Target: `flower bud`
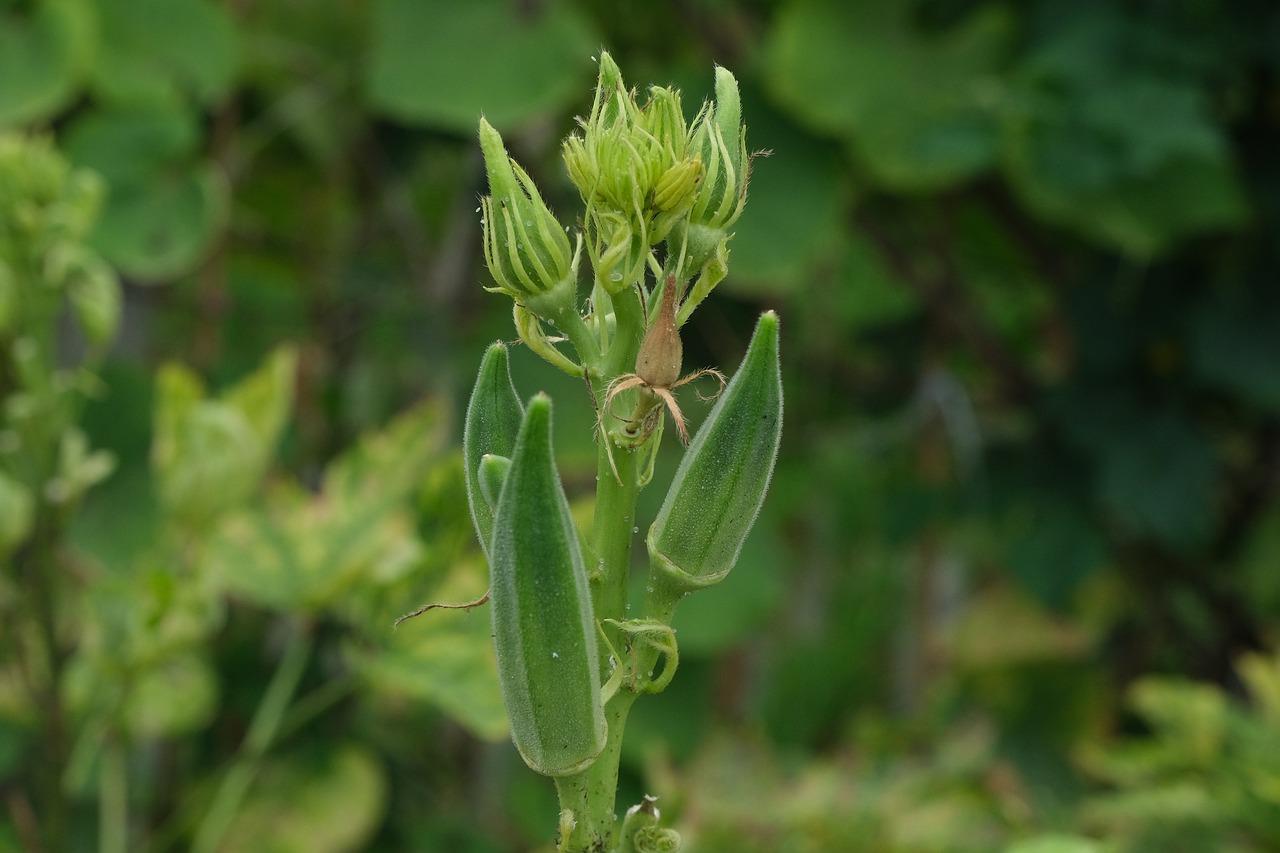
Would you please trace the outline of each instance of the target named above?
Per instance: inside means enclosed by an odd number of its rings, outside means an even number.
[[[691,148],[702,160],[705,170],[705,178],[690,215],[691,223],[727,231],[737,219],[745,204],[749,175],[750,162],[746,148],[745,127],[741,122],[741,104],[736,80],[727,69],[717,67],[715,73],[715,103],[704,107],[697,120],[692,134]]]
[[[530,768],[545,775],[564,777],[588,767],[605,747],[607,728],[602,705],[593,608],[578,537],[554,462],[551,435],[551,401],[541,393],[529,402],[495,514],[491,552],[492,622],[500,683],[515,745]]]
[[[678,468],[668,492],[646,539],[654,569],[672,590],[682,593],[718,582],[731,570],[764,500],[773,469],[781,435],[782,391],[779,360],[777,315],[770,311],[761,316],[741,366],[696,434]]]
[[[484,498],[480,469],[483,458],[489,454],[509,457],[513,453],[523,414],[523,406],[510,378],[507,348],[500,342],[495,342],[485,351],[464,419],[463,450],[466,487],[471,516],[483,551],[488,556],[491,544],[494,510]]]
[[[483,117],[478,128],[491,193],[481,201],[484,251],[486,264],[498,285],[496,289],[542,313],[549,313],[537,307],[539,302],[558,307],[572,303],[576,294],[576,264],[567,234],[544,202],[530,176],[508,156],[499,133]]]

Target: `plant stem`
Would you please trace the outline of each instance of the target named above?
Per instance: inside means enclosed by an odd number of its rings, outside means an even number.
[[[308,662],[314,641],[308,625],[296,624],[291,627],[288,643],[251,722],[239,757],[223,778],[208,810],[198,829],[191,849],[196,853],[215,853],[239,810],[259,769],[260,760],[272,744],[281,726]]]
[[[104,748],[99,784],[99,807],[100,811],[99,844],[99,853],[128,853],[128,787],[126,745],[116,733],[109,738]]]
[[[638,487],[637,450],[612,447],[612,465],[605,442],[612,441],[606,430],[598,450],[596,502],[590,539],[599,564],[590,567],[594,610],[597,620],[622,619],[626,617],[629,574]],[[605,707],[608,730],[606,746],[594,763],[581,773],[556,780],[562,808],[573,810],[576,824],[569,838],[560,840],[564,853],[602,853],[613,848],[615,841],[615,797],[625,722],[635,695],[621,690]],[[612,298],[617,328],[594,387],[598,405],[605,406],[604,389],[613,378],[632,369],[639,343],[646,326],[643,306],[637,290],[633,288]],[[599,666],[603,678],[607,678],[611,669],[608,647],[601,645]],[[606,629],[611,642],[617,645],[616,630]]]

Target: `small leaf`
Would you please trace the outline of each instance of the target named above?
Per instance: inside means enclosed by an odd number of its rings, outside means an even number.
[[[8,555],[22,543],[30,532],[34,514],[34,502],[28,490],[19,482],[0,469],[0,557]]]

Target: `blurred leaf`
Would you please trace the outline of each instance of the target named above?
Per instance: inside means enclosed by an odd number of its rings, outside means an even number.
[[[892,0],[868,0],[859,3],[815,2],[790,4],[777,18],[767,48],[770,80],[778,97],[793,113],[818,129],[845,137],[876,180],[891,189],[910,192],[942,189],[986,169],[995,160],[998,138],[997,116],[993,105],[1000,96],[1000,81],[995,75],[1011,29],[1007,11],[996,5],[982,5],[957,25],[939,32],[923,32],[912,22],[911,4]]]
[[[34,516],[34,501],[29,491],[19,482],[0,469],[0,558],[6,557],[25,540],[31,529]]]
[[[204,523],[244,502],[253,493],[272,460],[292,404],[296,354],[284,346],[271,355],[261,367],[217,399],[205,399],[198,377],[179,365],[162,366],[157,381],[151,463],[161,504],[187,521]]]
[[[348,656],[374,692],[403,695],[434,704],[481,739],[500,740],[507,734],[507,720],[501,697],[492,642],[488,604],[472,610],[433,610],[398,626],[387,635],[382,646],[371,649],[349,646]],[[459,603],[475,600],[487,590],[487,574],[482,563],[473,559],[454,568],[445,580],[431,591],[432,602]]]
[[[204,559],[208,570],[226,589],[262,606],[285,610],[341,607],[352,592],[362,587],[391,584],[423,558],[409,502],[440,450],[444,435],[440,407],[429,401],[400,416],[384,431],[367,437],[327,468],[320,494],[313,496],[298,486],[283,482],[269,489],[262,506],[244,510],[226,518],[210,540]]]
[[[1280,303],[1268,286],[1260,296],[1217,287],[1206,295],[1206,303],[1193,314],[1191,356],[1196,373],[1205,381],[1241,397],[1270,412],[1280,412],[1280,358]]]
[[[1116,521],[1131,535],[1150,536],[1176,549],[1192,549],[1207,542],[1215,527],[1218,466],[1212,449],[1201,434],[1186,421],[1174,415],[1164,414],[1140,420],[1111,435],[1102,457],[1102,465],[1097,487],[1099,500]]]
[[[1037,216],[1081,231],[1087,236],[1138,257],[1153,256],[1187,233],[1238,224],[1245,213],[1226,142],[1210,116],[1208,98],[1199,85],[1154,63],[1146,64],[1141,46],[1144,33],[1122,20],[1120,8],[1102,4],[1064,21],[1028,60],[1017,77],[1017,109],[1010,111],[1004,139],[1005,171],[1016,193]]]
[[[770,616],[777,611],[784,597],[784,589],[779,567],[785,560],[785,553],[776,542],[769,541],[767,530],[756,530],[751,536],[739,557],[733,572],[720,583],[715,596],[690,596],[681,603],[674,625],[678,632],[679,649],[682,656],[713,655],[747,639],[764,625]]]
[[[1009,567],[1025,588],[1044,604],[1055,609],[1063,609],[1070,601],[1079,584],[1097,570],[1103,567],[1107,557],[1106,542],[1095,526],[1068,502],[1037,502],[1022,500],[1012,509],[1008,524],[1010,529],[1005,538]]]
[[[1280,612],[1280,505],[1273,504],[1255,521],[1242,546],[1238,563],[1234,567],[1246,592],[1244,598],[1252,610],[1264,619],[1270,619]]]
[[[220,849],[261,851],[265,853],[337,853],[365,849],[377,829],[387,804],[387,780],[377,758],[364,747],[349,743],[270,761],[262,770]]]
[[[725,287],[739,293],[785,294],[807,285],[814,265],[839,244],[848,190],[842,164],[829,147],[811,138],[757,99],[749,97],[743,111],[751,117],[747,140],[754,150],[773,151],[772,155],[753,159],[748,200],[730,243],[730,271]]]
[[[85,66],[92,53],[94,16],[81,0],[47,0],[0,9],[0,127],[38,122],[48,118],[62,108],[75,96]]]
[[[1092,640],[1085,630],[1061,618],[1055,617],[1013,589],[995,588],[981,594],[967,608],[951,632],[948,646],[956,663],[962,667],[976,669],[1024,664],[1030,662],[1079,658],[1089,650]]]
[[[461,5],[441,0],[378,0],[374,12],[368,91],[374,108],[394,118],[471,135],[481,114],[501,130],[585,98],[587,83],[593,72],[588,57],[599,45],[588,24],[566,3],[554,2],[522,7],[504,0],[475,0]]]
[[[217,709],[218,691],[217,676],[208,661],[195,654],[173,658],[141,672],[131,686],[123,709],[124,721],[131,734],[139,738],[169,737],[201,729],[209,723]]]
[[[130,276],[151,281],[169,279],[187,271],[201,260],[224,225],[227,214],[227,190],[222,174],[211,164],[194,160],[199,140],[197,127],[191,116],[180,108],[144,107],[89,113],[78,119],[66,133],[67,151],[75,162],[99,172],[109,183],[108,202],[91,242],[110,260]]]
[[[211,103],[227,91],[235,74],[238,50],[235,27],[224,5],[208,0],[97,0],[102,38],[93,70],[93,84],[99,95],[114,101],[178,103],[185,94],[202,103]]]
[[[1102,848],[1092,840],[1080,837],[1060,835],[1042,836],[1013,844],[1006,849],[1005,853],[1102,853]]]

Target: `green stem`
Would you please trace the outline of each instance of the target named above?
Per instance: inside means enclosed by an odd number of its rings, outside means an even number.
[[[590,540],[598,563],[590,568],[594,609],[597,620],[622,619],[626,616],[632,541],[635,533],[635,510],[638,491],[638,450],[613,447],[612,464],[605,442],[613,440],[607,434],[601,437],[598,455],[596,503]],[[606,746],[595,762],[582,773],[556,780],[562,808],[572,810],[576,822],[569,838],[560,840],[563,853],[600,853],[613,849],[616,839],[615,800],[623,733],[634,694],[622,690],[610,700],[605,709],[608,731]],[[633,369],[637,349],[646,326],[643,306],[637,289],[632,288],[613,297],[616,330],[594,387],[598,405],[605,405],[604,390],[610,380]],[[599,664],[603,679],[609,677],[610,667],[608,647],[601,644]],[[611,643],[619,645],[615,630],[608,630]]]
[[[99,844],[100,853],[128,853],[128,783],[125,745],[118,735],[112,735],[104,748],[99,784],[99,807],[100,811]]]
[[[208,810],[198,829],[191,849],[196,853],[213,853],[218,849],[225,834],[238,812],[259,770],[260,761],[273,742],[281,726],[308,662],[315,641],[307,625],[294,625],[284,652],[251,722],[239,757],[223,778]]]

